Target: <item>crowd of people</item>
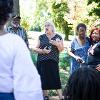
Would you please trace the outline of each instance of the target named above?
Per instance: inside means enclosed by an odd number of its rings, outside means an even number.
[[[86,25],[82,23],[80,23],[76,28],[76,33],[77,31],[78,35],[71,43],[71,45],[68,49],[68,53],[71,57],[70,69],[71,71],[70,76],[67,84],[66,85],[64,92],[64,100],[100,100],[99,91],[100,93],[100,28],[99,28],[95,26],[91,31],[89,37],[87,37],[85,33],[86,31]]]
[[[13,16],[12,17],[11,25],[5,28],[5,26],[9,19],[13,9],[13,0],[0,0],[0,100],[49,100],[48,90],[56,90],[59,97],[59,100],[100,100],[100,95],[99,97],[100,89],[100,56],[100,28],[95,27],[91,31],[89,37],[87,37],[86,32],[87,28],[85,24],[83,23],[79,23],[76,28],[76,32],[77,36],[72,40],[71,45],[71,46],[67,48],[68,53],[71,57],[70,70],[70,76],[68,81],[64,90],[64,96],[63,96],[60,77],[59,72],[59,56],[60,52],[64,50],[63,40],[61,36],[57,33],[56,34],[55,28],[53,23],[49,21],[45,22],[44,27],[45,31],[44,34],[40,35],[37,44],[36,48],[32,48],[32,50],[38,53],[37,62],[36,67],[33,63],[31,58],[27,34],[24,28],[21,27],[20,23],[21,17],[17,15]]]
[[[77,33],[76,37],[72,40],[71,45],[67,50],[69,55],[71,56],[70,71],[71,74],[76,70],[81,67],[87,66],[89,67],[96,68],[97,65],[100,64],[100,28],[96,28],[96,27],[91,30],[89,37],[87,37],[86,32],[86,25],[82,23],[79,23],[76,28],[76,33]]]

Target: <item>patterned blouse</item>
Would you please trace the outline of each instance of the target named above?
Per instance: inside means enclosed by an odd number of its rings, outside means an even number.
[[[82,58],[85,62],[84,64],[81,64],[77,62],[75,58],[72,57],[71,60],[71,73],[75,71],[75,70],[81,66],[87,65],[86,64],[88,54],[88,50],[90,46],[89,47],[90,44],[88,38],[86,38],[86,43],[84,45],[80,45],[80,44],[77,39],[76,37],[72,42],[71,45],[71,51],[76,55]]]
[[[59,51],[57,47],[51,44],[47,36],[45,35],[47,34],[44,34],[39,36],[40,43],[40,47],[38,48],[44,49],[42,48],[47,47],[47,49],[51,49],[51,52],[48,54],[38,54],[38,59],[36,60],[41,61],[42,61],[50,59],[55,61],[58,62],[59,62]],[[62,37],[58,34],[57,34],[52,38],[50,39],[52,40],[56,40],[58,37],[61,41],[62,39]]]

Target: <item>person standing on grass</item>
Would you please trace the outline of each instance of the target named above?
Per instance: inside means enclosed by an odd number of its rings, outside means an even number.
[[[39,36],[39,38],[37,46],[35,50],[38,54],[37,61],[37,68],[39,73],[41,77],[42,87],[44,95],[44,100],[49,100],[48,94],[47,90],[51,90],[56,89],[60,100],[63,100],[62,92],[61,87],[61,85],[59,73],[59,64],[58,66],[59,60],[59,54],[63,49],[63,42],[62,38],[59,34],[55,33],[55,31],[53,23],[52,23],[48,21],[48,22],[45,23],[45,33]]]
[[[80,67],[84,67],[86,65],[87,55],[88,57],[87,53],[90,46],[90,42],[88,37],[86,35],[86,25],[82,23],[79,23],[76,28],[77,37],[74,38],[71,43],[71,47],[69,48],[68,49],[68,53],[71,57],[70,70],[71,75],[74,71]]]

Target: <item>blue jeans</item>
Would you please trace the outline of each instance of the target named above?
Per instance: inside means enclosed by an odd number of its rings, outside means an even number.
[[[0,100],[15,100],[14,97],[13,93],[0,93]]]

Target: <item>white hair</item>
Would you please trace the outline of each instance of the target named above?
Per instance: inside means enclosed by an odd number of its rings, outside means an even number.
[[[51,21],[46,21],[45,24],[47,24],[47,23],[51,25],[53,30],[52,30],[55,34],[55,27],[53,22]]]

